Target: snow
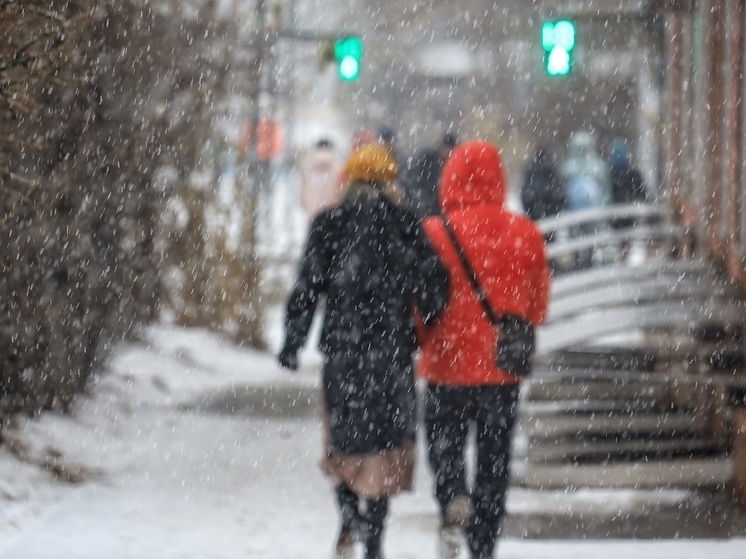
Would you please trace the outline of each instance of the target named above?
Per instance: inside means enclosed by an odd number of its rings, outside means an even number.
[[[68,416],[48,414],[36,419],[19,419],[4,429],[5,444],[0,447],[0,559],[99,558],[296,558],[313,559],[330,557],[337,519],[329,484],[317,467],[321,449],[319,420],[314,412],[319,360],[313,349],[302,353],[303,369],[294,375],[277,369],[272,354],[245,350],[207,331],[158,326],[148,329],[140,341],[125,344]],[[745,540],[627,540],[561,541],[505,539],[500,546],[500,559],[589,558],[622,559],[633,555],[638,559],[719,557],[729,559],[746,557]],[[430,494],[429,473],[422,458],[418,466],[415,492],[394,498],[385,541],[388,559],[435,557],[436,510]],[[509,512],[561,512],[571,507],[593,514],[639,510],[656,503],[686,500],[686,491],[617,491],[539,492],[511,488],[508,502]],[[275,340],[279,330],[276,324],[268,330]]]

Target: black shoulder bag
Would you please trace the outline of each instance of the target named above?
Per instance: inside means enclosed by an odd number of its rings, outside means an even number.
[[[458,255],[462,265],[478,299],[491,323],[498,329],[498,336],[496,350],[496,364],[498,368],[519,377],[527,377],[531,371],[531,359],[534,352],[535,336],[533,325],[527,320],[516,315],[510,314],[499,315],[493,310],[479,281],[465,254],[463,249],[450,225],[443,219],[443,224]]]

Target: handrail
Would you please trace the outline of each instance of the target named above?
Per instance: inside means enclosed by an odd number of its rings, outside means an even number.
[[[584,249],[602,246],[617,245],[633,240],[640,240],[676,238],[682,231],[678,225],[664,224],[651,227],[645,226],[639,226],[616,230],[604,230],[600,232],[571,238],[566,240],[550,243],[547,247],[547,255],[551,258],[556,258],[560,256],[577,252]]]
[[[537,225],[542,232],[546,234],[557,230],[585,224],[591,222],[605,222],[625,218],[652,218],[665,219],[665,207],[655,204],[616,204],[597,208],[561,213],[556,216],[537,221]]]

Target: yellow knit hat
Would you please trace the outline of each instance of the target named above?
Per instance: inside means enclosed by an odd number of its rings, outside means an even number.
[[[349,182],[360,181],[379,183],[381,184],[395,181],[398,169],[396,161],[389,151],[382,147],[374,144],[369,144],[360,148],[353,153],[348,160],[345,167],[345,174]]]

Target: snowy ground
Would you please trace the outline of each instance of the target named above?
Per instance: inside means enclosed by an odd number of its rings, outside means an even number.
[[[316,466],[320,455],[319,423],[313,409],[317,358],[311,350],[302,356],[307,368],[294,376],[278,370],[271,355],[241,350],[211,333],[157,327],[148,331],[144,341],[125,345],[70,416],[47,415],[37,420],[20,420],[5,430],[0,456],[0,559],[249,558],[328,559],[336,527],[336,515],[329,487]],[[696,558],[715,556],[725,559],[746,558],[746,539],[714,540],[603,540],[587,541],[506,539],[500,547],[500,559],[589,558],[621,559]],[[429,494],[430,476],[421,460],[415,492],[394,499],[385,545],[388,559],[435,558],[435,507]],[[609,508],[622,512],[647,506],[653,501],[685,499],[683,492],[582,492],[570,495],[512,489],[508,507],[512,513],[543,512],[578,507],[594,514]]]

